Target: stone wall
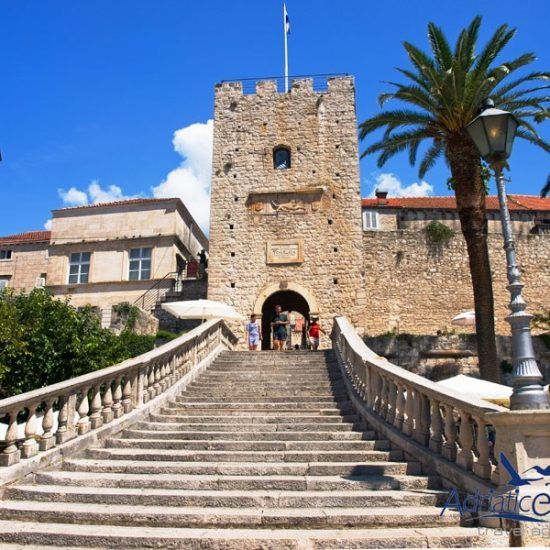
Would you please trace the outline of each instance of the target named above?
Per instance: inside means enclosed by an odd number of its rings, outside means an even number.
[[[461,330],[451,325],[451,319],[463,310],[473,309],[473,298],[466,246],[461,234],[457,234],[444,244],[437,245],[430,242],[424,231],[395,231],[363,232],[364,266],[366,274],[366,294],[367,306],[364,310],[361,324],[369,335],[379,335],[389,331],[416,334],[434,334],[439,331]],[[523,274],[522,279],[525,285],[524,294],[530,312],[535,313],[550,308],[550,235],[518,235],[516,245],[518,261]],[[502,237],[496,234],[489,236],[489,246],[492,269],[497,334],[509,334],[509,326],[505,319],[508,313],[509,294],[506,288],[506,265]]]
[[[9,277],[8,286],[16,290],[24,290],[29,293],[36,286],[37,278],[44,276],[48,270],[48,260],[47,243],[43,242],[39,243],[19,243],[1,247],[12,251],[12,256],[10,260],[0,260],[0,276],[5,277]]]
[[[439,336],[426,336],[406,334],[391,336],[364,337],[366,345],[379,355],[408,370],[432,380],[437,381],[461,374],[479,377],[476,339],[474,334],[455,334]],[[550,380],[550,351],[541,338],[534,337],[534,344],[535,353],[539,367],[547,384]],[[497,339],[497,353],[499,364],[504,361],[511,365],[511,337],[499,335]],[[501,382],[508,385],[511,381],[511,374],[503,370],[501,376]]]
[[[360,321],[358,306],[363,291],[362,240],[356,115],[353,78],[330,78],[327,92],[313,92],[311,79],[295,81],[289,93],[278,93],[274,81],[258,83],[255,95],[243,95],[241,83],[220,84],[216,89],[210,239],[209,280],[208,297],[231,304],[246,317],[253,311],[261,314],[264,301],[279,291],[291,290],[306,299],[311,310],[320,316],[321,324],[329,333],[333,315],[344,312],[355,324]],[[279,170],[274,168],[273,151],[277,146],[285,146],[291,151],[291,168]],[[243,337],[243,327],[236,323],[235,329]]]

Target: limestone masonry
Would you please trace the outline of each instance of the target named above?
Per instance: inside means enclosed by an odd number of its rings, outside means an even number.
[[[328,79],[327,91],[320,93],[313,90],[312,81],[307,79],[295,81],[289,94],[278,94],[275,81],[257,82],[256,94],[244,95],[241,83],[222,83],[216,87],[208,297],[230,303],[246,316],[252,312],[264,317],[264,338],[270,335],[265,323],[271,321],[274,305],[279,302],[284,309],[320,316],[321,325],[327,329],[332,315],[345,313],[355,322],[360,321],[360,309],[365,307],[363,295],[362,231],[354,80],[350,77]]]

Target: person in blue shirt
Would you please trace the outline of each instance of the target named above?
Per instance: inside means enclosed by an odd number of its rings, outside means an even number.
[[[248,345],[250,351],[256,351],[259,343],[261,340],[261,334],[259,325],[256,319],[256,315],[252,314],[249,321],[246,325],[245,330],[246,328]]]
[[[282,312],[282,307],[279,305],[275,306],[275,311],[276,315],[271,323],[271,326],[273,330],[273,335],[274,349],[280,351],[284,350],[288,335],[287,330],[287,326],[289,323],[287,314]]]

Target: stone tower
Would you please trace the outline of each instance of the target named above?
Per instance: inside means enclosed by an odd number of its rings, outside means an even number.
[[[278,93],[276,81],[258,81],[254,94],[244,94],[241,81],[216,85],[210,239],[208,298],[231,304],[247,318],[252,312],[263,318],[264,348],[270,343],[269,327],[275,304],[281,304],[283,309],[320,318],[322,328],[330,335],[332,316],[343,313],[354,322],[360,321],[359,309],[364,307],[361,211],[354,81],[352,77],[328,78],[323,92],[314,90],[312,79],[295,80],[289,93]]]

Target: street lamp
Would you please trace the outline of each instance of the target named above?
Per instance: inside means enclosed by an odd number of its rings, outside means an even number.
[[[530,323],[533,316],[526,311],[527,305],[522,296],[523,285],[520,280],[520,273],[516,260],[515,245],[507,202],[503,169],[507,159],[510,155],[518,123],[513,114],[494,108],[494,103],[490,100],[484,100],[483,111],[465,128],[475,144],[481,156],[493,169],[497,185],[507,265],[508,289],[511,296],[509,307],[511,313],[506,319],[511,326],[512,337],[513,391],[510,401],[511,409],[550,409],[547,395],[542,386],[542,376],[536,362],[530,329]]]

